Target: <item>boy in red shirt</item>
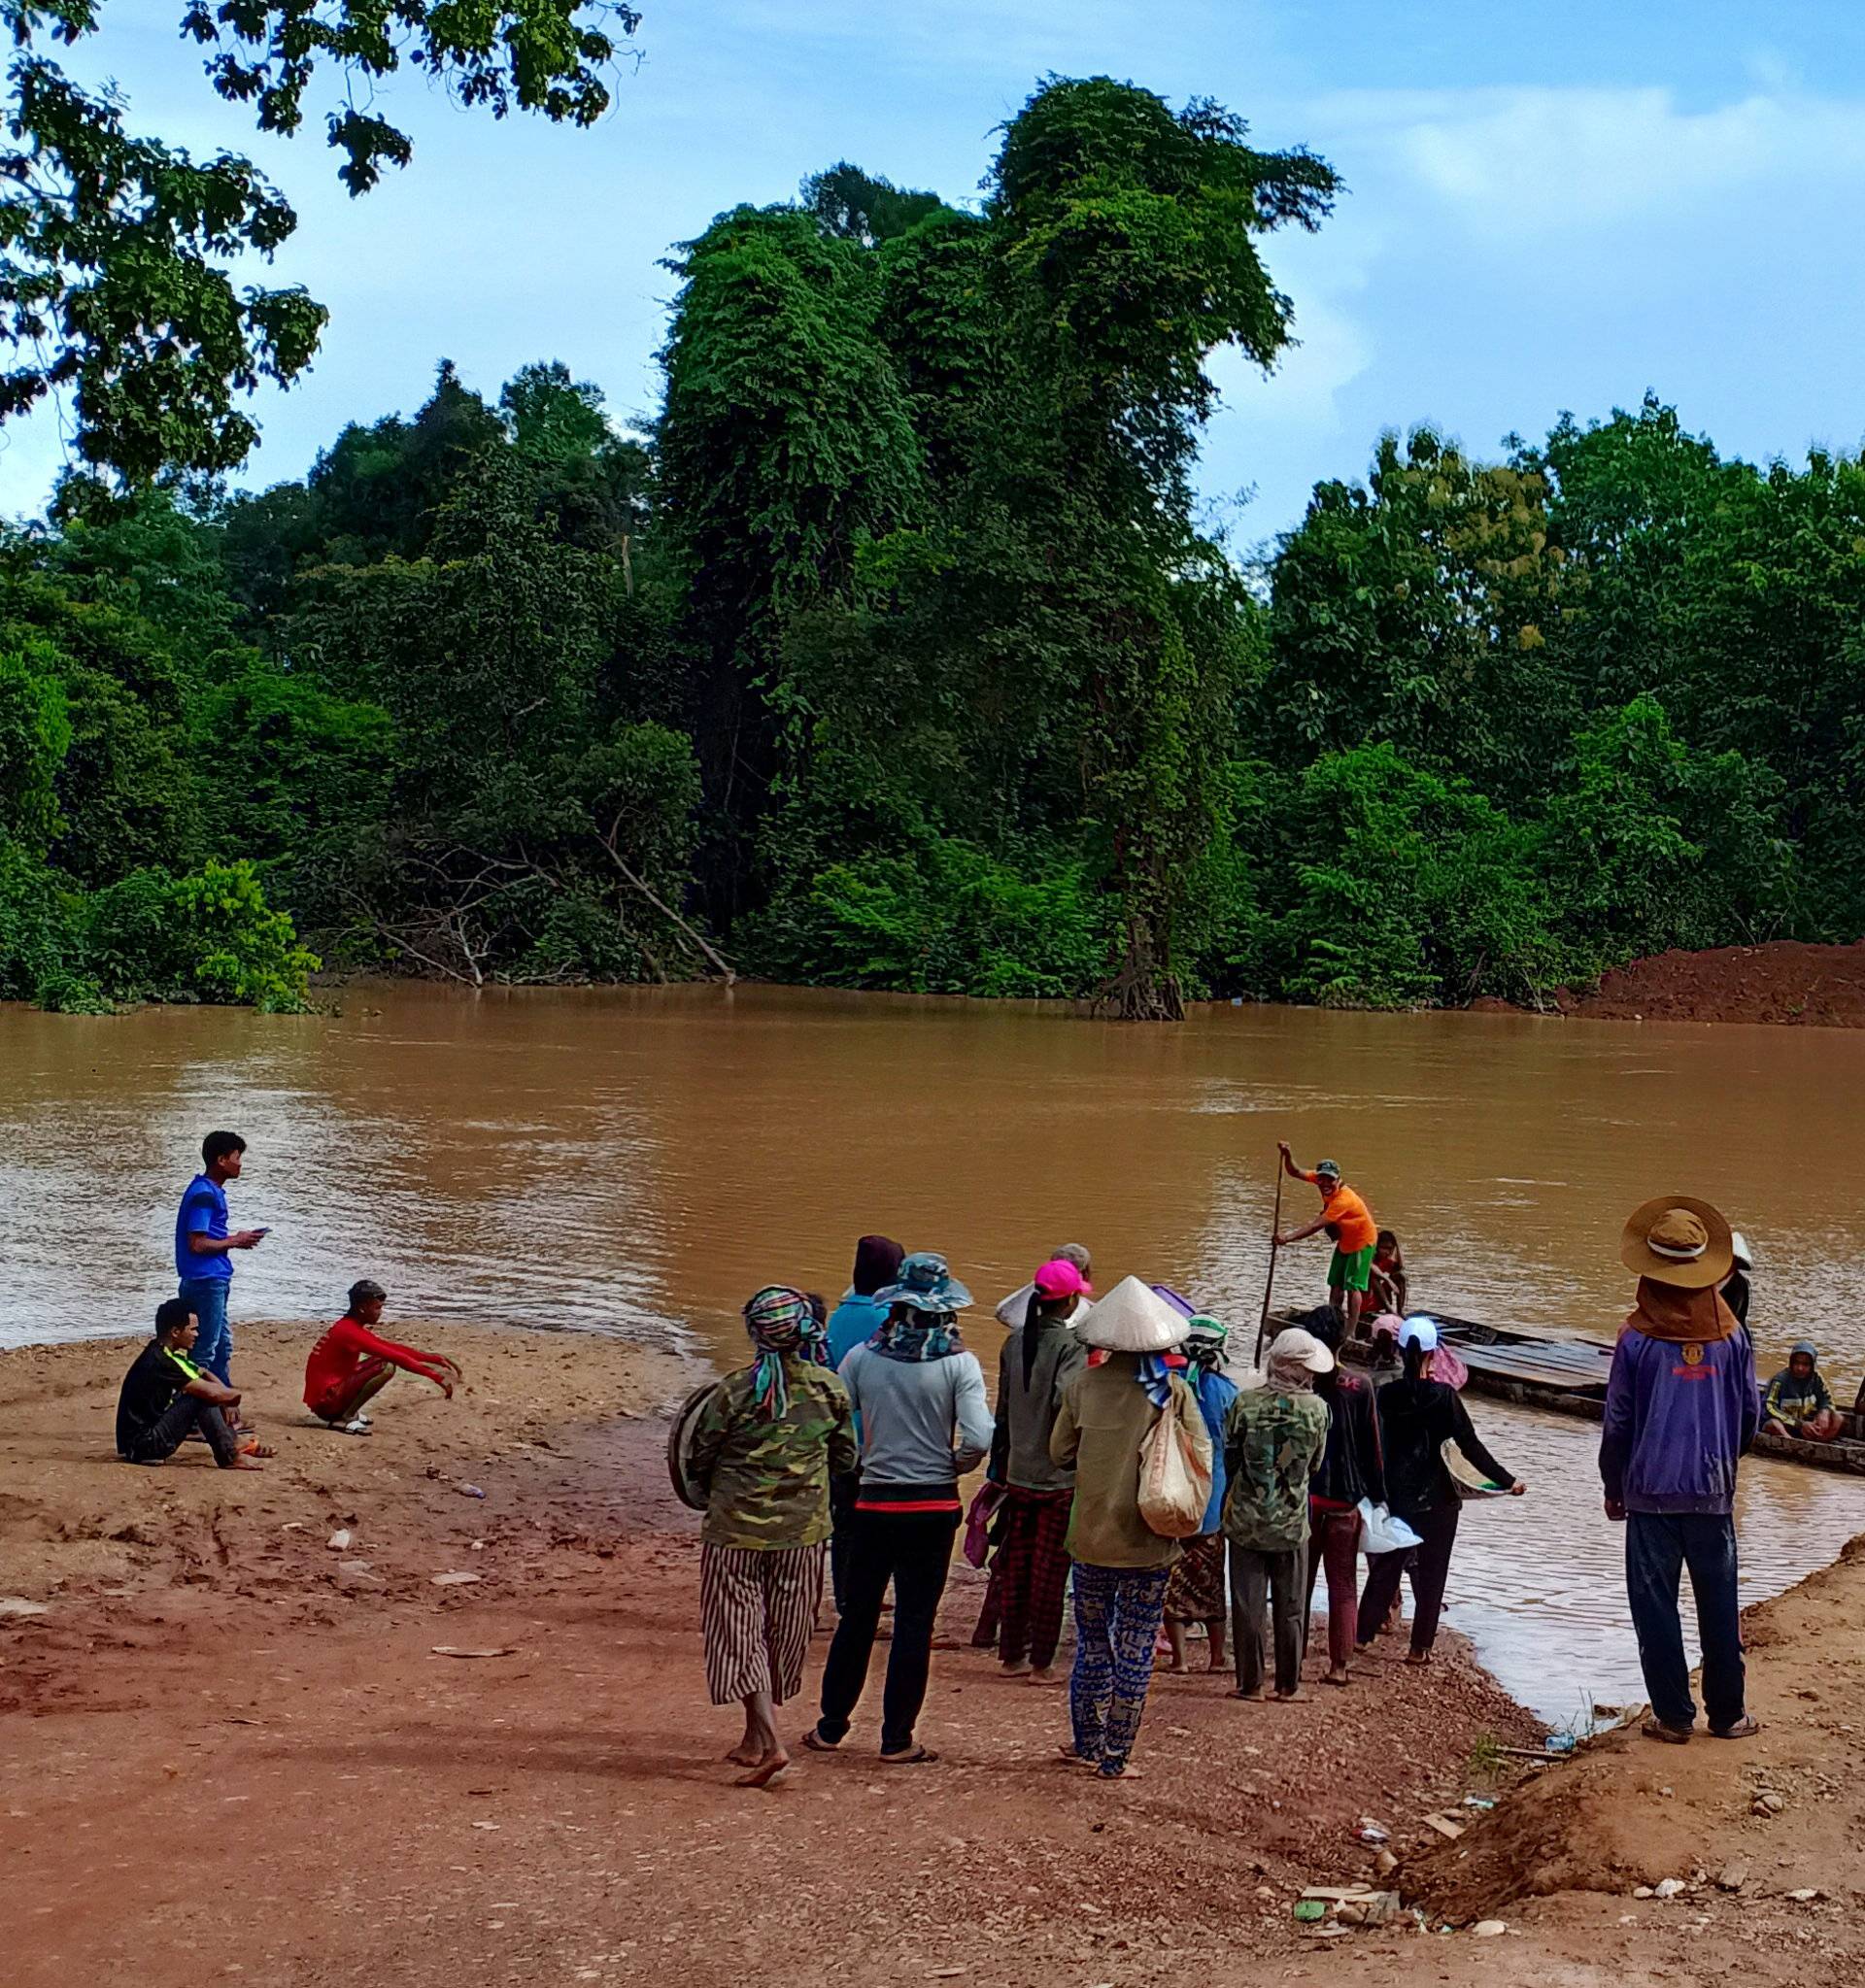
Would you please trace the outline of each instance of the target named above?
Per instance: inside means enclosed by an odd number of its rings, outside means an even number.
[[[324,1331],[308,1357],[303,1399],[312,1412],[343,1433],[369,1434],[371,1418],[360,1411],[400,1368],[429,1379],[450,1400],[461,1371],[452,1360],[382,1338],[372,1329],[380,1322],[386,1301],[384,1288],[370,1280],[361,1280],[350,1288],[347,1312]]]

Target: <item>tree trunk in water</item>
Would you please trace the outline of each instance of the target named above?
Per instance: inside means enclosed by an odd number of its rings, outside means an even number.
[[[1119,1020],[1141,1022],[1183,1022],[1185,1012],[1181,990],[1175,976],[1160,959],[1154,934],[1143,913],[1129,913],[1126,951],[1120,967],[1102,992],[1100,1004]]]

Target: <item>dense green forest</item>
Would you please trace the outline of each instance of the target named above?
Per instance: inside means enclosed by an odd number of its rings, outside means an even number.
[[[1366,482],[1319,486],[1302,523],[1257,557],[1200,529],[1191,480],[1218,345],[1272,365],[1294,318],[1262,259],[1274,229],[1320,225],[1338,188],[1308,152],[1262,153],[1229,114],[1101,80],[1048,83],[1007,126],[981,203],[964,210],[839,164],[806,182],[794,204],[733,210],[676,251],[663,408],[651,432],[622,433],[595,387],[538,362],[489,397],[444,363],[424,407],[343,429],[303,480],[252,494],[194,471],[103,486],[74,475],[50,515],[0,541],[0,994],[78,1010],[142,997],[300,1003],[316,961],[487,981],[656,980],[735,972],[828,986],[1104,998],[1117,1013],[1157,1018],[1204,994],[1384,1006],[1539,995],[1642,952],[1784,936],[1851,940],[1865,930],[1865,465],[1816,454],[1800,469],[1727,461],[1657,401],[1475,460],[1430,431],[1379,438]]]

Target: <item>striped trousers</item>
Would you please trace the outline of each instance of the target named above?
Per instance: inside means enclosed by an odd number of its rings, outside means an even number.
[[[808,1546],[771,1549],[747,1549],[701,1545],[700,1604],[708,1690],[713,1704],[734,1703],[756,1693],[766,1692],[780,1704],[800,1691],[805,1658],[814,1632],[823,1590],[827,1541]]]
[[[1028,1662],[1046,1669],[1053,1662],[1060,1637],[1070,1561],[1065,1548],[1073,1491],[1034,1492],[1008,1486],[998,1516],[999,1543],[993,1570],[999,1575],[1002,1663]]]

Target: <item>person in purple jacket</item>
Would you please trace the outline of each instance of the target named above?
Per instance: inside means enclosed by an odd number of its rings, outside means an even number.
[[[1681,1569],[1688,1566],[1697,1605],[1705,1708],[1712,1736],[1740,1739],[1760,1731],[1746,1709],[1733,1504],[1738,1464],[1758,1432],[1760,1405],[1749,1335],[1720,1294],[1733,1263],[1730,1226],[1710,1203],[1668,1195],[1642,1205],[1625,1227],[1620,1259],[1639,1276],[1637,1303],[1618,1338],[1610,1374],[1600,1457],[1607,1518],[1625,1523],[1627,1591],[1651,1713],[1641,1729],[1648,1737],[1676,1744],[1688,1742],[1696,1717],[1678,1610]]]

